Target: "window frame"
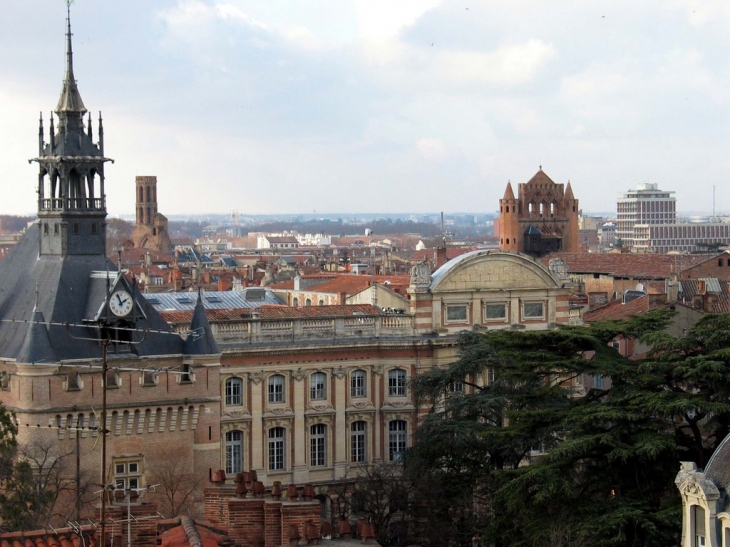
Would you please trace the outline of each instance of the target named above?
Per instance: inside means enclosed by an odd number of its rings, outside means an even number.
[[[362,398],[367,397],[367,372],[361,369],[357,369],[350,374],[350,394],[351,398]]]
[[[273,427],[268,430],[267,434],[268,470],[271,472],[282,472],[286,471],[286,429],[283,427]],[[273,435],[276,433],[281,433],[281,435]]]
[[[311,374],[309,378],[310,385],[309,386],[309,396],[311,401],[323,401],[327,400],[327,374],[320,371],[318,371]]]
[[[544,321],[546,318],[547,302],[543,300],[526,300],[521,302],[521,311],[522,319],[526,321]],[[526,312],[527,306],[531,306],[534,305],[541,305],[541,315],[527,315]]]
[[[363,420],[359,420],[351,423],[350,428],[350,463],[367,463],[368,454],[367,453],[367,422]]]
[[[389,420],[388,429],[389,434],[388,439],[389,461],[394,462],[401,461],[403,454],[407,448],[407,440],[408,424],[406,420]]]
[[[405,397],[407,394],[407,374],[404,368],[393,368],[388,371],[388,397]]]
[[[225,465],[224,465],[226,474],[231,474],[242,473],[244,465],[243,438],[243,432],[239,430],[232,430],[225,433],[224,439],[225,447]]]
[[[243,406],[243,380],[238,377],[230,377],[225,380],[224,388],[225,402],[225,406]],[[235,386],[237,386],[237,394],[236,391]]]
[[[286,379],[284,375],[278,374],[273,374],[267,378],[267,400],[269,404],[282,404],[286,402]]]
[[[485,302],[483,305],[483,321],[490,323],[506,323],[509,319],[509,302]],[[504,314],[502,317],[489,317],[488,313],[489,307],[502,307]]]
[[[451,325],[466,325],[470,324],[470,304],[465,302],[453,302],[449,303],[445,303],[445,307],[443,315],[444,324]],[[449,318],[449,311],[464,308],[464,318],[459,318],[453,319]]]
[[[116,489],[127,490],[137,490],[144,487],[144,470],[143,457],[139,456],[133,457],[121,457],[113,458],[111,468],[111,476]]]
[[[310,425],[310,467],[327,467],[327,435],[328,429],[326,425],[321,423]]]

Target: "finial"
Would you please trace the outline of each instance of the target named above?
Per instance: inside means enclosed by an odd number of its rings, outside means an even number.
[[[88,118],[88,136],[91,140],[92,136],[92,121],[91,114],[89,111]]]
[[[539,168],[539,170],[542,171],[542,166],[540,163]]]
[[[39,284],[40,283],[36,282],[35,287],[35,298],[34,311],[37,311],[39,306]]]
[[[70,16],[70,6],[73,2],[73,0],[67,0],[67,42],[67,79],[73,80],[73,69],[72,46]]]

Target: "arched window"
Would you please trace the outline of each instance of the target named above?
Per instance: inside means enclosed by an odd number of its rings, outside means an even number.
[[[363,370],[355,370],[351,375],[351,397],[365,397],[367,394],[367,373]]]
[[[310,298],[307,298],[305,302],[305,306],[311,306],[312,304],[312,302]]]
[[[313,373],[310,377],[310,400],[325,400],[327,397],[326,382],[327,378],[326,373],[319,372]]]
[[[556,208],[556,204],[555,202],[551,202],[550,207],[550,215],[551,217],[555,215],[557,209]]]
[[[241,431],[236,430],[234,431],[230,431],[225,434],[225,456],[226,454],[225,470],[227,474],[234,474],[242,472],[243,466],[243,435]]]
[[[294,297],[292,303],[293,307],[298,307],[299,305],[299,299],[296,297]]]
[[[151,191],[150,187],[148,187],[146,188],[146,192],[147,202],[153,201],[151,199]]]
[[[367,448],[366,441],[367,423],[364,421],[356,421],[351,424],[351,462],[356,463],[365,463],[367,460]]]
[[[326,440],[327,426],[323,424],[316,424],[310,427],[310,465],[313,467],[323,467],[327,465]]]
[[[545,213],[545,203],[543,202],[542,201],[539,205],[539,213],[540,217],[543,217]]]
[[[407,445],[407,422],[403,420],[394,420],[389,423],[389,461],[400,461]]]
[[[226,380],[225,387],[225,404],[228,406],[241,406],[243,403],[242,391],[243,393],[243,381],[239,378],[230,378]]]
[[[283,375],[272,375],[268,381],[268,403],[283,403],[285,400],[285,380]]]
[[[391,369],[388,374],[388,390],[389,396],[406,396],[406,372],[402,369]]]
[[[323,299],[319,299],[318,304],[320,306],[324,306],[324,301]]]
[[[285,470],[285,429],[281,427],[276,427],[269,430],[268,437],[268,454],[269,458],[268,467],[270,471]]]

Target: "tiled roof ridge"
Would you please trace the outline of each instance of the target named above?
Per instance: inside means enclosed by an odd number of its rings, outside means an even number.
[[[203,547],[203,544],[194,521],[191,517],[185,515],[181,517],[181,524],[188,540],[190,547]]]

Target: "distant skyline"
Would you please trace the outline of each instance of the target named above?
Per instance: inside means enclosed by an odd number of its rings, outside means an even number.
[[[157,175],[161,212],[170,215],[229,213],[234,209],[243,215],[352,212],[432,211],[495,212],[508,179],[515,185],[530,179],[540,165],[556,183],[570,181],[584,211],[614,211],[618,194],[646,181],[676,192],[679,212],[712,212],[712,185],[716,186],[716,212],[730,214],[730,187],[722,175],[730,169],[730,35],[730,4],[725,0],[648,0],[644,2],[559,0],[462,1],[438,0],[308,0],[304,2],[168,0],[111,2],[78,0],[71,6],[75,73],[83,100],[95,119],[103,111],[107,155],[117,162],[107,166],[107,207],[114,216],[134,211],[134,175]],[[4,123],[0,136],[0,174],[4,196],[0,214],[30,214],[36,211],[37,166],[26,161],[36,155],[38,114],[42,109],[47,135],[49,111],[56,106],[64,73],[65,1],[27,0],[3,5],[3,32],[0,36],[0,107]]]

